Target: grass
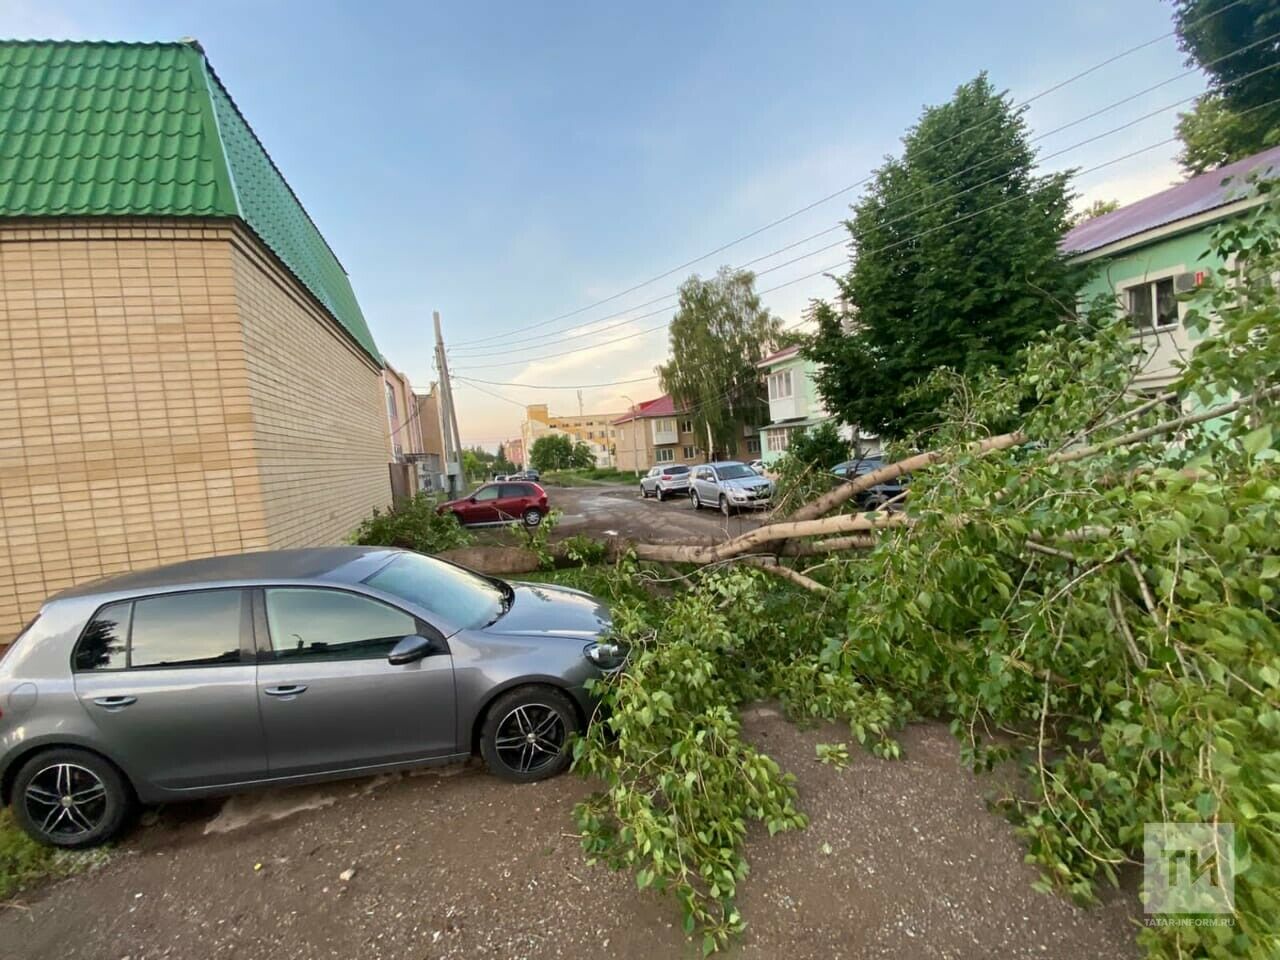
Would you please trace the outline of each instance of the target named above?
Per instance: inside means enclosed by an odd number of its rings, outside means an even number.
[[[9,810],[2,810],[0,814],[0,900],[8,899],[19,893],[47,882],[96,868],[105,862],[110,855],[108,848],[103,847],[81,851],[63,850],[38,844],[27,836],[14,821]]]
[[[621,471],[611,468],[594,468],[585,470],[571,470],[549,471],[542,475],[542,483],[556,486],[573,487],[590,486],[602,483],[631,483],[638,482],[634,471]]]

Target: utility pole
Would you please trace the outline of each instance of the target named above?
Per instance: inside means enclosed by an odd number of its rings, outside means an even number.
[[[461,441],[444,344],[439,311],[433,311],[436,363],[441,379],[441,414],[445,460],[445,471],[449,479],[450,493],[456,495],[461,493],[466,480],[463,475]]]
[[[578,414],[579,418],[583,418],[583,403],[582,390],[578,388],[577,392],[578,406]]]

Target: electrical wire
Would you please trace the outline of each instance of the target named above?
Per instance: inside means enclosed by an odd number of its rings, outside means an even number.
[[[566,319],[611,302],[670,276],[793,219],[798,216],[870,182],[874,177],[874,173],[854,183],[835,191],[703,254],[621,291],[584,306],[552,318],[497,334],[460,342],[456,346],[490,342],[507,337],[514,333],[524,333]],[[1023,110],[1032,103],[1133,54],[1173,36],[1177,31],[1170,31],[1133,46],[1054,84],[1016,105],[1016,109]],[[1185,29],[1191,29],[1207,20],[1222,15],[1246,0],[1233,1],[1187,25]],[[931,148],[939,149],[968,132],[990,122],[989,118],[978,124],[964,129]]]

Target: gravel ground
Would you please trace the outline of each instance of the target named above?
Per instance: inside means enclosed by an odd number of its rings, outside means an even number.
[[[630,876],[584,864],[569,809],[590,787],[572,775],[522,788],[500,783],[472,764],[421,773],[247,795],[226,801],[167,808],[124,840],[105,868],[59,883],[0,911],[0,957],[29,960],[195,958],[542,958],[546,957],[693,958],[699,950],[679,932],[675,904],[650,892],[638,893]],[[1103,906],[1086,910],[1030,889],[1035,875],[1009,825],[986,809],[982,793],[993,785],[960,768],[955,744],[942,725],[920,724],[903,732],[904,760],[883,762],[856,750],[843,771],[815,762],[814,744],[848,738],[845,728],[797,729],[767,705],[746,711],[746,733],[797,777],[810,828],[772,838],[754,828],[747,848],[753,869],[739,896],[750,931],[729,955],[754,960],[856,958],[1112,958],[1134,956],[1132,919],[1140,910],[1132,889],[1116,894]]]

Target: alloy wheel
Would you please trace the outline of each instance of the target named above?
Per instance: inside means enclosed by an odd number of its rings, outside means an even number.
[[[531,703],[516,707],[506,715],[496,729],[494,743],[499,760],[510,770],[522,774],[535,772],[556,761],[565,745],[567,731],[559,712],[551,706],[539,703]]]
[[[532,528],[536,527],[541,524],[542,516],[538,510],[530,509],[524,513],[523,521],[527,527]]]
[[[75,840],[88,835],[101,826],[107,815],[108,801],[108,788],[95,772],[85,767],[71,763],[56,763],[42,769],[31,778],[26,787],[23,799],[28,816],[43,834],[63,842]]]

